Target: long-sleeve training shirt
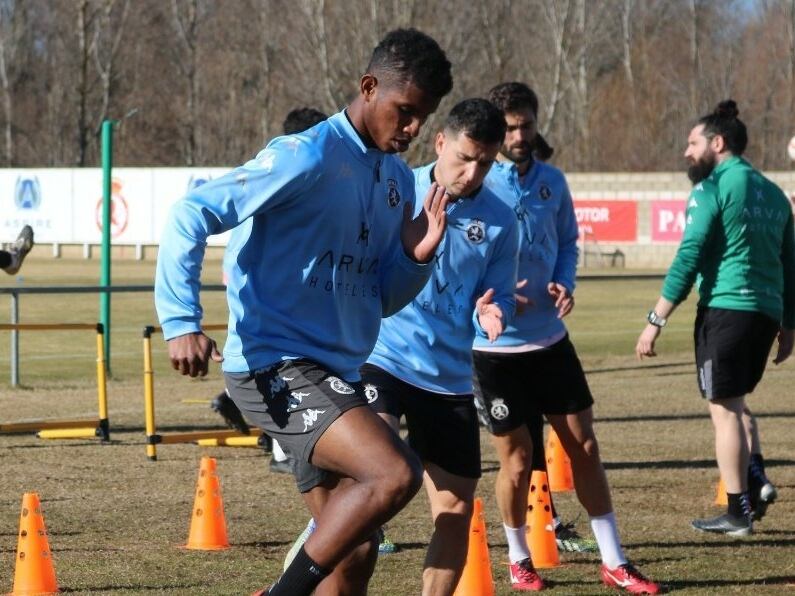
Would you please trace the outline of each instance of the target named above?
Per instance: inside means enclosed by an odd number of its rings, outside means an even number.
[[[533,302],[525,310],[514,317],[513,322],[493,345],[486,338],[478,334],[473,349],[493,346],[511,348],[533,343],[565,332],[565,328],[547,288],[548,283],[553,281],[564,285],[570,292],[574,292],[578,251],[577,245],[578,229],[571,196],[563,173],[558,168],[536,160],[521,181],[516,166],[510,162],[499,162],[494,165],[485,180],[485,185],[513,210],[519,225],[519,248],[518,280],[527,280],[527,285],[520,291]]]
[[[448,208],[448,222],[446,234],[436,253],[431,278],[417,296],[402,310],[383,321],[377,343],[368,361],[408,383],[433,392],[448,394],[472,394],[472,372],[471,349],[478,322],[474,312],[476,300],[488,289],[495,290],[494,301],[502,310],[504,322],[511,322],[515,307],[514,292],[516,280],[518,230],[514,213],[488,189],[482,188],[471,198],[460,198]],[[431,183],[434,163],[414,170],[417,196],[424,196]]]
[[[765,313],[788,328],[795,328],[795,239],[793,231],[793,217],[789,201],[782,190],[740,157],[731,157],[718,164],[708,178],[694,187],[688,200],[683,238],[663,285],[662,296],[676,305],[685,300],[693,284],[697,282],[701,306]]]
[[[276,138],[250,162],[192,191],[174,206],[163,234],[158,259],[155,294],[157,310],[166,339],[201,330],[202,310],[199,301],[201,265],[208,236],[232,229],[225,269],[228,277],[229,329],[222,368],[228,372],[243,372],[264,367],[285,359],[308,358],[324,365],[349,382],[360,379],[358,370],[375,343],[382,318],[399,310],[426,284],[432,265],[419,265],[407,256],[399,239],[404,203],[414,204],[414,180],[410,170],[398,157],[365,146],[343,111],[302,133]]]

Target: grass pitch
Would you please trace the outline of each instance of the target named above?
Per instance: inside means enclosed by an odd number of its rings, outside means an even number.
[[[160,445],[157,463],[145,459],[141,327],[156,322],[151,294],[113,294],[112,375],[108,385],[112,444],[101,445],[94,441],[44,441],[29,435],[0,435],[0,590],[11,590],[22,492],[37,491],[41,498],[60,588],[73,594],[248,594],[277,577],[286,551],[308,518],[291,478],[268,473],[268,458],[254,449],[202,448],[192,445]],[[772,366],[749,402],[758,417],[769,475],[779,489],[779,499],[749,539],[733,540],[703,535],[690,529],[689,520],[719,511],[712,505],[718,474],[714,460],[711,425],[695,384],[691,334],[695,295],[676,313],[661,336],[658,359],[638,364],[633,357],[634,343],[659,292],[660,281],[580,281],[576,309],[567,322],[584,363],[595,398],[596,427],[627,555],[647,574],[683,594],[795,594],[795,462],[791,429],[795,415],[795,362]],[[79,418],[96,416],[94,338],[90,332],[21,332],[21,388],[9,387],[9,348],[0,348],[0,404],[2,423],[41,418]],[[402,550],[380,558],[371,586],[372,595],[419,595],[422,561],[431,530],[426,497],[422,493],[389,525],[387,534]],[[210,400],[223,386],[217,368],[205,380],[188,380],[170,370],[162,337],[153,339],[158,431],[216,428],[220,422],[207,405],[184,400]],[[231,549],[216,553],[179,550],[187,538],[199,460],[204,453],[217,457]],[[98,296],[88,295],[21,296],[21,322],[96,322],[99,310]],[[484,501],[493,573],[498,595],[510,595],[505,564],[507,551],[493,494],[496,459],[487,435],[482,433],[484,474],[477,491]],[[25,264],[23,285],[98,284],[98,261],[33,259]],[[598,555],[564,555],[562,567],[541,572],[557,594],[609,594],[598,582]],[[114,282],[120,284],[151,284],[154,266],[151,262],[119,261],[114,264]],[[571,493],[556,495],[557,509],[583,533],[590,533],[587,518]],[[203,298],[206,322],[224,322],[227,316],[222,293],[206,293]],[[220,278],[220,262],[208,261],[204,280],[215,284]],[[9,299],[0,295],[0,320],[9,320]],[[16,284],[16,279],[2,277],[0,287]],[[0,340],[8,347],[8,333],[1,333]]]

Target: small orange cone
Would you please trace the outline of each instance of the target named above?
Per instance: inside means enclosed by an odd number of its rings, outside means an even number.
[[[460,579],[453,596],[494,596],[495,592],[491,569],[486,529],[483,513],[483,506],[481,498],[476,498],[474,502],[473,514],[470,526],[469,541],[466,562]]]
[[[53,594],[58,592],[58,588],[51,554],[47,537],[46,529],[38,495],[34,493],[24,493],[20,518],[20,526],[12,596],[29,596],[43,594]]]
[[[530,485],[527,519],[527,528],[528,542],[534,567],[539,568],[550,568],[559,566],[560,562],[555,535],[546,472],[537,470],[532,473]]]
[[[574,490],[573,476],[571,466],[571,462],[564,449],[554,429],[550,428],[550,432],[546,446],[546,459],[549,483],[550,489],[554,492],[568,492]]]
[[[221,550],[229,548],[220,484],[216,471],[216,459],[204,456],[201,460],[200,468],[188,541],[185,548],[197,550]]]
[[[728,506],[728,499],[727,492],[724,481],[721,476],[717,485],[716,492],[716,496],[714,504],[718,506]]]

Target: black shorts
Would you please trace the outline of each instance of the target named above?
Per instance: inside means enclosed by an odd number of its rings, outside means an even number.
[[[361,369],[362,380],[370,407],[378,413],[387,413],[399,419],[405,416],[408,433],[408,443],[424,462],[431,462],[451,474],[467,478],[479,478],[481,474],[479,426],[472,395],[448,395],[429,391],[404,382],[380,368],[371,364],[365,364]]]
[[[546,348],[521,353],[505,353],[473,351],[475,399],[481,421],[492,434],[504,434],[526,424],[537,424],[537,419],[541,414],[562,415],[580,412],[592,406],[593,400],[581,363],[567,334],[562,340]]]
[[[225,373],[226,387],[230,396],[246,418],[277,441],[287,454],[303,464],[296,466],[296,481],[302,493],[320,484],[326,475],[324,471],[308,463],[315,445],[327,428],[345,411],[368,404],[361,383],[346,383],[323,366],[311,361],[302,359],[284,361],[265,368],[245,373]]]
[[[771,348],[779,330],[779,323],[763,313],[706,307],[698,307],[694,331],[695,350],[699,388],[704,398],[709,400],[739,397],[752,392],[762,377]]]

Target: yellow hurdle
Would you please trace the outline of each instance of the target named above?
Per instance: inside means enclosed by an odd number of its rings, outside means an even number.
[[[258,447],[260,432],[256,432],[249,436],[235,436],[224,438],[214,438],[200,439],[195,442],[201,446],[219,447],[217,446],[240,447]]]
[[[45,439],[78,439],[93,438],[97,436],[97,427],[87,427],[85,428],[53,429],[54,430],[42,430],[37,433],[38,438]]]

